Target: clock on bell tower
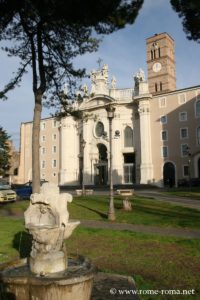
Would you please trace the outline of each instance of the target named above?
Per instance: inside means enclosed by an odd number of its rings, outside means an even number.
[[[156,34],[152,37],[146,39],[147,55],[148,77],[149,89],[150,93],[155,94],[170,91],[176,90],[176,73],[175,69],[174,48],[174,40],[166,33],[162,33],[160,34]]]

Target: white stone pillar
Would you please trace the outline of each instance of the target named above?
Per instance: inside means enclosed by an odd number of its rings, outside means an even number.
[[[91,137],[92,139],[91,132],[92,120],[90,119],[86,120],[88,121],[83,121],[83,138],[85,141],[86,142],[84,150],[84,157],[83,155],[84,163],[84,184],[87,185],[91,185],[91,162],[89,154],[91,150]]]
[[[76,129],[76,121],[72,118],[74,117],[66,117],[61,120],[60,135],[60,185],[66,184],[71,185],[76,185],[78,181],[78,151],[77,153],[78,145],[78,141],[77,134],[74,132],[78,129]]]
[[[143,184],[147,184],[153,182],[153,175],[152,154],[151,140],[150,119],[150,103],[151,97],[150,95],[148,96],[144,96],[138,99],[137,97],[137,99],[139,103],[139,109],[138,109],[140,117],[140,130],[141,152],[141,156],[140,175],[140,183]]]

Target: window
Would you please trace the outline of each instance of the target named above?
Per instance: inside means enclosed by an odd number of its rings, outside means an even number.
[[[42,167],[42,169],[44,169],[46,164],[44,160],[43,160],[41,165]]]
[[[168,139],[168,133],[165,129],[164,131],[161,131],[161,140],[163,141],[167,141]]]
[[[124,164],[124,183],[129,184],[129,183],[133,183],[133,164]]]
[[[181,106],[183,104],[186,103],[186,94],[184,93],[180,94],[178,96],[178,101]]]
[[[57,122],[54,118],[54,120],[52,120],[52,127],[55,128],[57,127]]]
[[[197,101],[196,102],[196,117],[200,117],[200,100],[199,100]]]
[[[46,127],[46,124],[47,123],[43,122],[41,124],[41,128],[43,131]]]
[[[168,158],[168,146],[164,146],[163,148],[162,146],[162,157],[166,158],[167,156]]]
[[[181,156],[188,156],[188,144],[181,144]]]
[[[53,160],[52,163],[53,168],[55,168],[57,165],[57,161],[55,160]]]
[[[98,122],[96,125],[95,130],[96,136],[99,137],[103,136],[104,132],[104,124],[102,122]]]
[[[158,90],[158,87],[156,82],[155,84],[155,92],[159,91]]]
[[[179,121],[184,122],[182,121],[187,121],[187,112],[180,112],[179,115]]]
[[[53,175],[53,177],[56,177],[57,175],[58,174],[54,172]]]
[[[52,148],[52,152],[55,153],[56,153],[57,150],[55,144]]]
[[[200,127],[198,127],[197,130],[197,144],[200,145]]]
[[[160,117],[160,120],[161,124],[166,124],[167,122],[167,117],[168,116],[164,115]]]
[[[130,126],[126,126],[126,128],[124,130],[124,147],[133,147],[133,131],[131,127]]]
[[[180,131],[180,138],[183,139],[188,138],[188,128],[181,128]]]
[[[188,165],[184,165],[183,168],[183,176],[189,176],[189,166]]]
[[[46,138],[47,137],[43,135],[42,138],[42,142],[45,142]]]
[[[52,135],[53,140],[56,140],[57,139],[57,135],[55,134]]]
[[[162,91],[162,82],[160,82],[160,91]]]
[[[44,147],[41,148],[41,153],[44,154],[46,153],[46,148]]]
[[[154,57],[153,54],[153,50],[151,50],[151,59],[152,61]]]
[[[163,98],[159,98],[159,107],[161,108],[166,107],[166,97],[161,97]]]
[[[158,55],[160,59],[161,56],[161,51],[159,46],[158,51]]]

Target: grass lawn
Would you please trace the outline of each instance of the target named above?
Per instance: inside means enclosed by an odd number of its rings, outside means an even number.
[[[154,226],[177,227],[200,228],[200,211],[193,209],[185,208],[180,206],[176,206],[168,203],[159,201],[135,197],[131,199],[132,203],[133,210],[131,212],[127,212],[123,211],[122,206],[122,198],[118,197],[115,197],[115,202],[116,222],[136,224],[141,224]],[[73,201],[69,206],[70,217],[76,219],[101,220],[107,221],[107,216],[108,204],[109,198],[105,196],[90,196],[86,197],[76,197]]]
[[[164,191],[164,194],[169,195],[173,195],[181,197],[186,197],[197,200],[200,200],[200,187],[195,187],[189,188],[191,187],[185,187],[187,188],[182,188],[170,189],[166,191]]]
[[[79,226],[74,233],[66,243],[67,245],[68,254],[82,255],[86,256],[92,260],[99,270],[133,276],[136,282],[137,289],[195,289],[196,295],[191,297],[184,295],[184,299],[199,299],[200,285],[200,263],[200,239],[185,239],[135,233],[127,231],[113,231],[109,229],[92,229]],[[24,230],[23,220],[9,217],[0,217],[0,262],[8,261],[19,256],[19,251],[24,258],[30,250],[30,237]],[[168,299],[176,300],[183,299],[171,296],[159,298],[158,296],[148,297],[142,296],[142,299],[153,299],[157,300]]]
[[[200,211],[179,206],[177,206],[164,202],[137,197],[131,198],[133,210],[130,212],[123,211],[122,206],[122,198],[118,197],[115,197],[115,202],[116,222],[124,223],[139,224],[149,225],[154,226],[171,227],[194,228],[200,228]],[[107,216],[109,196],[88,196],[86,197],[75,197],[72,203],[68,204],[69,208],[70,218],[84,220],[98,220],[107,221]],[[14,203],[0,206],[0,215],[22,215],[29,204],[29,201],[21,201]]]

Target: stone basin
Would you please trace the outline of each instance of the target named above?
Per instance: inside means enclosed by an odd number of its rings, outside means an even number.
[[[66,224],[66,226],[58,227],[57,225],[41,224],[32,224],[30,223],[26,225],[26,227],[33,236],[34,239],[41,243],[46,244],[54,244],[59,238],[61,234],[62,236],[63,237],[61,238],[66,239],[71,236],[71,235],[73,231],[80,223],[80,221],[71,221]]]
[[[88,260],[81,256],[68,258],[68,269],[62,272],[59,272],[42,277],[34,274],[31,272],[26,259],[15,261],[0,265],[0,300],[31,300],[35,299],[40,300],[90,300],[91,295],[93,280],[96,270],[92,264]]]

